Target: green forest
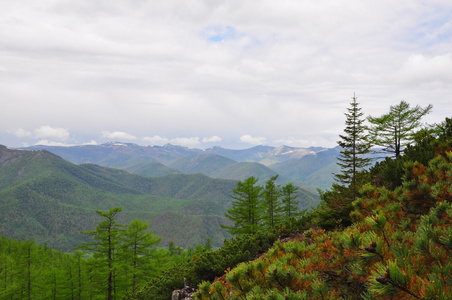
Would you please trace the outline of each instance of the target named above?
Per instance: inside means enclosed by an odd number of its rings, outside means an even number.
[[[193,248],[183,249],[171,243],[166,247],[160,246],[161,237],[155,235],[147,223],[137,218],[126,224],[119,223],[122,207],[96,211],[99,222],[89,230],[80,232],[87,238],[69,253],[54,250],[46,245],[39,245],[30,240],[20,241],[0,237],[0,299],[143,299],[170,300],[173,291],[184,287],[184,279],[197,290],[193,296],[197,299],[452,299],[452,119],[448,118],[438,124],[424,125],[421,119],[431,111],[432,107],[412,107],[405,101],[390,107],[389,112],[381,116],[366,116],[354,96],[345,114],[345,128],[338,142],[342,152],[338,160],[339,171],[335,176],[335,182],[329,189],[320,191],[321,203],[315,209],[299,211],[297,200],[297,188],[290,183],[283,186],[276,184],[277,176],[272,177],[261,186],[255,176],[238,182],[236,187],[230,191],[231,205],[224,216],[230,221],[222,225],[233,237],[224,241],[222,247],[214,248],[210,240]]]

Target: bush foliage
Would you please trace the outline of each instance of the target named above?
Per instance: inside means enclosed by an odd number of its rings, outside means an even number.
[[[450,139],[434,145],[435,155],[427,165],[416,162],[406,162],[404,175],[400,186],[390,189],[384,186],[376,186],[369,183],[363,186],[360,192],[362,196],[353,203],[351,217],[353,224],[345,229],[327,232],[323,229],[313,229],[305,233],[304,237],[284,243],[278,242],[265,255],[254,261],[241,263],[235,268],[227,271],[224,276],[212,283],[206,281],[201,284],[195,299],[412,299],[449,299],[452,294],[452,143]]]
[[[272,233],[258,233],[254,235],[242,235],[225,241],[224,246],[215,250],[209,250],[204,247],[197,247],[192,258],[184,262],[162,272],[148,283],[137,296],[137,299],[167,300],[170,296],[172,291],[183,287],[183,279],[186,277],[191,286],[196,286],[203,281],[211,281],[223,275],[225,270],[233,268],[240,263],[252,260],[267,251],[273,244],[276,239],[276,234]]]

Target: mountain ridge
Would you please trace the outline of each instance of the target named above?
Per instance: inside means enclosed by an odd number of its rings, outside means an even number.
[[[101,145],[71,146],[67,147],[57,146],[35,146],[24,148],[29,150],[44,149],[62,157],[67,160],[77,164],[86,163],[92,163],[104,166],[123,169],[138,174],[148,176],[158,176],[179,173],[189,174],[202,173],[212,177],[228,179],[232,178],[241,180],[251,175],[258,177],[263,181],[269,179],[275,172],[288,181],[298,182],[313,191],[329,187],[333,181],[333,175],[323,171],[321,178],[312,174],[321,169],[326,170],[333,170],[339,151],[338,147],[333,148],[313,147],[306,148],[298,147],[292,147],[284,145],[277,147],[261,145],[239,150],[229,149],[216,146],[205,149],[199,149],[167,144],[163,146],[142,146],[132,143],[110,142]],[[242,163],[259,163],[268,169],[249,164]],[[152,168],[160,163],[158,172]],[[332,165],[327,167],[327,161]],[[324,160],[325,155],[330,156]]]

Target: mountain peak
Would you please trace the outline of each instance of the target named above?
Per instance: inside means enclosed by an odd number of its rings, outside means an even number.
[[[214,150],[222,150],[226,149],[220,146],[214,146],[210,147],[204,150],[207,152]]]

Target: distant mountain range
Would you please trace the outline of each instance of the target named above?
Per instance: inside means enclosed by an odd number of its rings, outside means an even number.
[[[91,163],[107,167],[123,169],[133,173],[148,176],[159,176],[178,173],[187,174],[201,173],[214,178],[242,180],[250,176],[254,176],[260,178],[262,182],[279,173],[282,182],[295,182],[307,189],[315,192],[317,188],[324,189],[330,187],[333,181],[333,174],[339,171],[336,162],[339,152],[339,148],[322,148],[318,147],[302,148],[283,146],[278,147],[264,146],[258,146],[241,150],[234,150],[217,147],[212,147],[204,150],[179,146],[168,144],[164,146],[142,146],[130,143],[113,142],[105,144],[64,147],[52,146],[36,146],[24,148],[30,150],[46,150],[76,164]]]
[[[162,147],[143,147],[132,144],[111,143],[97,146],[57,147],[33,147],[26,149],[11,149],[0,145],[0,235],[21,239],[32,239],[41,244],[46,243],[55,249],[68,250],[86,239],[79,231],[93,230],[100,220],[94,210],[107,210],[120,205],[124,210],[119,216],[119,222],[126,224],[135,218],[139,218],[149,222],[154,233],[163,237],[162,245],[166,245],[171,241],[182,247],[192,247],[210,238],[214,246],[219,246],[229,235],[218,225],[227,223],[224,214],[231,200],[229,196],[237,184],[238,176],[244,176],[251,170],[264,174],[272,171],[262,164],[254,162],[236,162],[229,158],[205,151],[169,145]],[[300,208],[308,208],[319,202],[318,195],[302,189],[300,189]],[[213,173],[222,171],[232,177],[237,176],[234,180],[207,177],[203,173]],[[187,171],[197,169],[197,174],[183,174],[172,165]],[[132,170],[143,175],[131,174]],[[115,168],[105,166],[114,164]],[[258,156],[255,150],[254,157]],[[36,150],[41,148],[49,150]]]

